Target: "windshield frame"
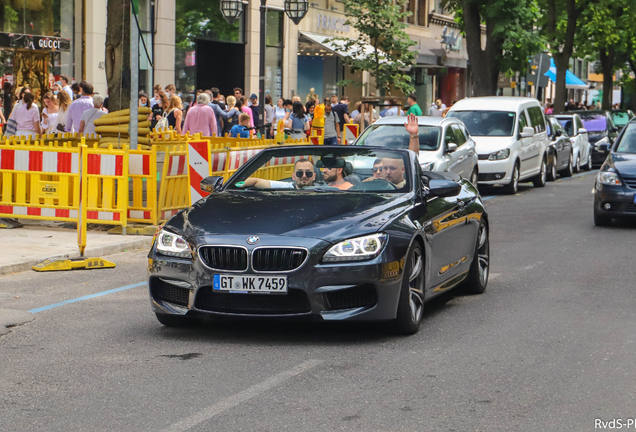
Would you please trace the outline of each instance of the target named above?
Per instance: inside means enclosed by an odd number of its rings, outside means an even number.
[[[406,150],[409,149],[409,141],[408,134],[403,124],[385,123],[374,123],[376,124],[369,125],[362,133],[355,143],[356,146],[362,146],[383,148],[392,149],[402,149]],[[385,129],[390,127],[399,128],[395,130],[402,130],[406,136],[404,147],[398,148],[364,144],[364,142],[370,134],[381,128]],[[437,126],[431,125],[419,125],[418,131],[422,140],[423,135],[421,128],[437,129],[437,137],[436,147],[431,149],[423,148],[420,140],[419,152],[436,152],[440,149],[442,138],[442,127],[438,125]]]
[[[500,138],[509,138],[515,136],[515,132],[517,128],[518,117],[518,113],[514,111],[502,110],[479,110],[475,109],[471,110],[468,109],[464,110],[450,110],[446,117],[454,118],[462,122],[466,128],[471,137],[477,137]],[[469,124],[467,123],[463,117],[456,115],[462,113],[471,113],[476,114],[481,113],[485,113],[489,114],[498,113],[510,115],[512,114],[512,128],[509,135],[482,135],[473,133]],[[520,115],[524,115],[522,111]]]
[[[263,150],[240,167],[222,186],[220,191],[252,193],[256,192],[277,193],[339,193],[404,194],[417,190],[418,185],[414,178],[411,157],[408,150],[382,147],[360,146],[319,146],[303,145],[301,146],[289,146]],[[240,179],[249,177],[273,158],[304,156],[320,156],[316,153],[328,154],[332,153],[338,156],[346,157],[358,155],[376,159],[378,152],[380,155],[393,154],[404,161],[404,178],[407,184],[403,188],[392,190],[332,190],[333,186],[323,185],[299,189],[293,188],[252,188],[246,189],[234,186]],[[365,152],[371,153],[368,155],[361,154]]]

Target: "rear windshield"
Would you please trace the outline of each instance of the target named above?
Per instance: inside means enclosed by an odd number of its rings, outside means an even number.
[[[514,132],[516,116],[514,112],[490,111],[450,111],[447,116],[460,119],[465,125],[471,135],[476,136],[512,136]]]
[[[375,124],[367,128],[359,139],[356,141],[356,145],[375,146],[402,149],[408,149],[410,137],[404,126],[404,125]],[[420,151],[432,151],[439,149],[440,133],[440,127],[420,126],[419,131]]]
[[[557,120],[565,130],[568,136],[574,136],[574,119],[570,118],[564,118],[566,119],[558,118]]]
[[[592,114],[590,115],[581,116],[582,121],[585,129],[590,132],[603,132],[607,130],[607,120],[604,114]]]

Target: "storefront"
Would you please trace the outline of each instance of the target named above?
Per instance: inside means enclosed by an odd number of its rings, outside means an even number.
[[[72,77],[74,73],[73,50],[72,38],[74,26],[74,2],[70,0],[49,1],[45,0],[30,0],[23,2],[12,2],[0,8],[0,88],[5,82],[12,84],[12,92],[18,87],[28,86],[36,97],[37,103],[41,103],[41,98],[51,87],[62,73]]]

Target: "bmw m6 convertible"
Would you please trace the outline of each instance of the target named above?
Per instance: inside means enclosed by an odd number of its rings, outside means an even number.
[[[286,146],[260,151],[224,183],[222,176],[202,179],[201,188],[211,194],[167,220],[155,237],[149,256],[149,291],[152,308],[161,323],[170,327],[193,324],[209,316],[335,320],[386,321],[403,335],[418,332],[422,319],[425,302],[451,289],[477,294],[485,291],[488,282],[490,258],[488,217],[479,194],[473,185],[455,174],[422,172],[416,154],[408,150],[358,146]]]

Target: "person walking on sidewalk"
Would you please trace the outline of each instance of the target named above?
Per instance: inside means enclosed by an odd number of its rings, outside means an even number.
[[[167,115],[168,126],[173,128],[179,136],[181,135],[182,129],[181,127],[183,119],[182,106],[183,105],[181,99],[178,95],[174,94],[170,97],[167,109],[168,114]]]
[[[73,93],[72,89],[70,85],[69,78],[67,75],[61,75],[60,78],[61,83],[62,87],[62,91],[66,92],[68,94],[71,101],[73,100]]]
[[[14,115],[14,118],[17,124],[15,136],[19,137],[21,136],[30,137],[35,137],[41,133],[39,111],[37,107],[34,103],[34,95],[29,92],[24,94],[23,99],[23,104],[18,107]]]
[[[93,104],[93,108],[86,110],[82,115],[79,127],[79,133],[91,134],[95,132],[95,128],[94,121],[102,116],[108,113],[102,110],[104,98],[103,96],[97,94],[92,97]]]
[[[201,93],[197,98],[197,104],[190,109],[186,118],[183,130],[187,133],[193,134],[200,133],[204,136],[213,136],[217,134],[218,128],[216,117],[213,109],[209,106],[210,102],[210,97],[205,93]]]
[[[328,99],[325,99],[324,131],[324,145],[337,145],[341,142],[338,115],[333,111]]]
[[[43,130],[43,133],[48,134],[52,134],[56,133],[56,127],[58,123],[58,117],[60,110],[57,100],[51,92],[47,92],[43,97],[43,100],[45,107],[42,111],[42,121],[41,125]]]
[[[93,108],[93,102],[92,98],[93,92],[93,86],[83,80],[79,85],[80,89],[80,98],[72,102],[69,108],[68,118],[65,127],[65,132],[74,132],[79,130],[82,114],[87,110]]]
[[[407,116],[411,114],[413,114],[417,116],[422,116],[423,114],[421,109],[417,103],[417,98],[415,94],[410,94],[407,98],[407,100],[409,104],[409,108],[406,113]]]

